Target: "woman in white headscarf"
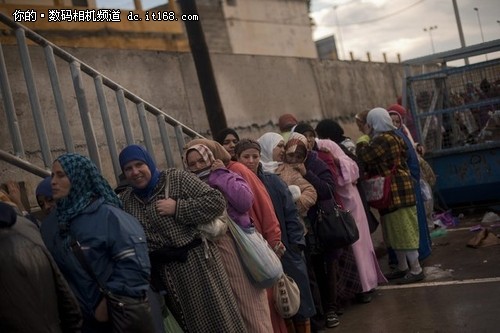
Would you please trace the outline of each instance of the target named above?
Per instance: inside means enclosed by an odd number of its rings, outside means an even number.
[[[309,209],[316,203],[317,198],[317,194],[314,188],[301,174],[297,169],[297,164],[303,164],[307,154],[307,149],[304,144],[304,152],[302,160],[298,163],[287,163],[285,155],[286,151],[283,137],[280,134],[269,132],[263,135],[257,140],[261,147],[261,158],[260,162],[264,172],[274,173],[278,174],[283,181],[288,185],[298,210],[301,217],[304,217]],[[298,144],[293,144],[286,144],[293,147],[294,153]]]
[[[358,158],[366,165],[365,171],[368,177],[378,175],[385,177],[391,175],[391,199],[388,207],[378,210],[381,216],[384,238],[387,245],[393,248],[398,259],[398,268],[385,276],[390,280],[397,280],[398,284],[414,283],[424,279],[424,274],[418,259],[419,235],[414,186],[406,160],[407,145],[395,132],[395,127],[387,110],[380,108],[375,108],[369,111],[367,118],[366,133],[370,138],[369,142],[364,140],[358,141],[356,150]]]
[[[284,138],[280,134],[272,132],[268,132],[263,135],[257,140],[261,147],[261,163],[264,172],[276,173],[276,169],[282,164],[285,151],[284,147],[285,145]]]

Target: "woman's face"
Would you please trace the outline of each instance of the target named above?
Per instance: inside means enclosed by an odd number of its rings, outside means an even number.
[[[56,207],[56,203],[54,197],[49,197],[42,195],[40,195],[36,197],[37,201],[38,202],[41,209],[46,215],[49,215],[52,210],[52,209]]]
[[[402,124],[401,123],[401,119],[398,115],[392,114],[390,116],[392,120],[393,124],[396,128],[400,128]]]
[[[187,166],[189,171],[194,172],[204,169],[210,166],[205,161],[202,156],[199,152],[195,150],[192,150],[187,154],[186,159]]]
[[[53,200],[58,200],[65,197],[69,195],[71,187],[71,183],[66,173],[59,162],[55,161],[52,167],[52,177],[51,184],[53,196]]]
[[[303,148],[301,149],[298,147],[294,152],[290,152],[286,153],[285,158],[285,162],[288,164],[298,164],[303,163],[306,157],[306,152]]]
[[[238,143],[238,139],[232,134],[228,134],[221,145],[230,153],[231,157],[234,157],[234,149],[237,143]]]
[[[257,173],[258,166],[260,161],[260,151],[254,148],[250,148],[243,151],[238,157],[238,161],[246,166],[255,173]]]
[[[281,140],[278,144],[273,150],[272,156],[273,160],[273,161],[282,162],[283,162],[284,155],[285,153],[285,149],[284,147],[285,145],[283,140]]]
[[[143,189],[147,187],[152,177],[151,172],[147,164],[142,161],[138,160],[134,160],[129,162],[124,166],[123,171],[124,175],[130,186],[131,186],[137,189]]]
[[[363,133],[364,133],[364,130],[366,122],[357,117],[354,119],[356,120],[356,124],[358,128],[359,131]]]
[[[313,149],[315,142],[315,136],[314,132],[308,131],[303,134],[306,137],[307,141],[307,147],[308,151],[311,151]]]

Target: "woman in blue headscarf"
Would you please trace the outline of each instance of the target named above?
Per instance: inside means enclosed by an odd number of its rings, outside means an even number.
[[[41,181],[38,185],[36,189],[36,198],[37,202],[41,209],[45,215],[51,214],[50,213],[55,206],[55,202],[52,196],[52,192],[51,185],[52,177],[48,176]]]
[[[185,332],[246,332],[244,324],[229,283],[217,246],[211,242],[203,243],[197,225],[208,224],[223,213],[225,202],[224,196],[216,189],[212,188],[190,172],[171,168],[164,171],[158,170],[151,156],[142,146],[130,145],[122,150],[119,157],[120,165],[130,187],[120,194],[125,210],[136,217],[144,227],[153,266],[152,280],[156,282],[155,287],[166,291],[165,302]]]
[[[112,330],[108,317],[106,300],[103,296],[96,281],[89,274],[71,248],[80,247],[87,262],[97,278],[107,290],[114,294],[144,301],[149,284],[150,266],[147,250],[146,239],[143,229],[135,218],[120,209],[120,201],[92,161],[81,155],[71,153],[60,156],[54,161],[52,168],[52,195],[56,203],[56,207],[42,225],[41,232],[43,239],[80,303],[84,318],[82,332],[108,332]],[[144,327],[134,332],[150,332],[152,327]],[[145,320],[151,322],[150,316]]]

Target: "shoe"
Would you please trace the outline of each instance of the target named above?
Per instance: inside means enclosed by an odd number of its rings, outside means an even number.
[[[360,293],[356,294],[356,301],[359,303],[364,304],[369,303],[372,301],[372,297],[369,293],[365,292],[366,293]]]
[[[340,321],[336,313],[332,311],[330,312],[328,312],[326,316],[326,327],[328,328],[332,328],[338,326],[340,323]]]
[[[423,270],[418,274],[413,274],[409,272],[403,277],[397,281],[395,282],[399,285],[415,283],[421,281],[425,278],[425,274],[424,274]]]
[[[396,269],[391,272],[387,274],[385,274],[385,278],[388,280],[391,280],[400,279],[406,276],[409,272],[408,270],[402,271],[398,269]]]

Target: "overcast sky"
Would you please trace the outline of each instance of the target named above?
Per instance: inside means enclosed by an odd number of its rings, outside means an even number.
[[[373,61],[383,61],[382,52],[386,53],[389,61],[396,61],[398,52],[403,61],[432,53],[431,37],[429,31],[425,32],[423,28],[438,27],[431,31],[435,52],[442,52],[461,47],[452,0],[311,0],[311,15],[314,20],[313,37],[316,40],[333,34],[339,36],[339,26],[342,42],[337,38],[339,57],[343,59],[343,52],[349,59],[349,50],[353,52],[356,59],[367,60],[366,52],[370,51]],[[456,0],[462,25],[466,46],[483,42],[478,21],[478,12],[485,42],[500,38],[500,0]],[[333,6],[337,6],[336,10],[337,22]],[[498,57],[497,53],[488,58]],[[484,55],[480,60],[484,60]]]

